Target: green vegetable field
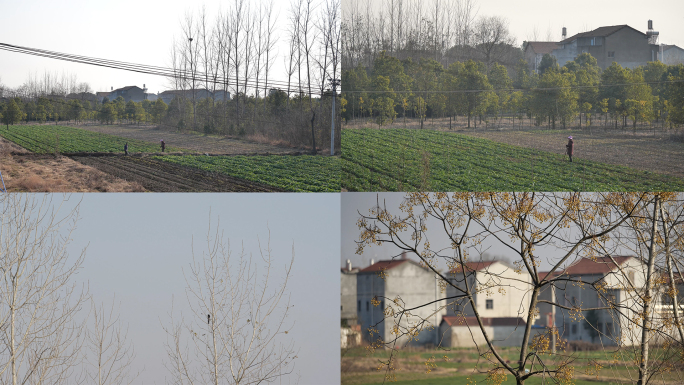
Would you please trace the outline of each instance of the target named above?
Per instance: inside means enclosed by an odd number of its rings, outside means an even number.
[[[307,155],[295,156],[267,155],[269,156],[155,156],[156,159],[201,169],[206,171],[223,173],[231,176],[245,179],[250,181],[263,183],[290,191],[325,192],[340,192],[340,160],[336,157],[311,156]]]
[[[458,134],[424,130],[396,129],[347,129],[342,131],[342,146],[341,187],[351,191],[406,191],[422,189],[428,191],[684,191],[684,180],[678,178],[620,166],[589,161],[575,158],[573,163],[569,163],[565,155],[524,148]]]
[[[128,142],[130,153],[145,152],[157,152],[161,150],[159,145],[142,141],[93,132],[77,128],[55,125],[13,125],[0,127],[0,136],[17,144],[35,153],[53,153],[57,150],[62,153],[93,152],[123,152],[124,144]],[[165,151],[174,152],[184,151],[179,148],[167,146]]]

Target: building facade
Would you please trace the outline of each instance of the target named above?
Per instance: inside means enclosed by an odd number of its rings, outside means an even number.
[[[606,256],[593,259],[583,258],[566,268],[561,274],[573,279],[580,279],[588,284],[578,284],[568,283],[556,289],[556,302],[566,307],[593,308],[608,307],[608,302],[618,304],[621,314],[609,309],[583,311],[583,317],[573,316],[571,311],[558,308],[555,314],[555,324],[563,338],[571,341],[575,340],[612,345],[630,346],[640,344],[641,328],[631,322],[642,309],[640,298],[645,286],[647,266],[637,258],[630,256]],[[601,281],[605,289],[599,293],[591,284]],[[657,300],[653,310],[660,308],[660,296]]]
[[[412,317],[402,317],[399,324],[402,329],[415,327],[421,320],[425,320],[435,328],[424,327],[420,333],[409,342],[414,345],[436,344],[438,335],[437,329],[445,313],[444,304],[444,295],[438,284],[438,279],[432,271],[409,259],[405,255],[400,259],[379,261],[359,271],[357,275],[357,306],[358,320],[365,339],[369,340],[368,329],[372,328],[378,331],[379,337],[385,342],[395,341],[396,336],[393,332],[396,318],[384,316],[388,302],[397,299],[405,309],[419,307],[411,311]],[[408,342],[408,336],[400,336],[396,341],[398,345]],[[374,299],[379,302],[378,306],[373,306]],[[399,307],[391,302],[395,310]],[[371,342],[375,341],[378,336],[374,336]],[[428,303],[432,305],[418,307]]]
[[[659,46],[653,43],[649,36],[627,25],[618,25],[602,27],[574,35],[559,42],[557,48],[552,52],[561,67],[583,53],[588,53],[596,59],[599,67],[605,71],[614,61],[626,68],[633,68],[643,65],[651,61],[658,61]]]

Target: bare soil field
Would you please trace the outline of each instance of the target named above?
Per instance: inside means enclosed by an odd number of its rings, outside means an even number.
[[[212,173],[167,162],[151,159],[145,156],[82,156],[72,158],[76,161],[127,181],[131,181],[140,184],[146,191],[163,192],[260,192],[283,191],[274,187],[229,176],[224,174]]]
[[[212,136],[205,136],[197,134],[175,132],[163,130],[149,126],[87,125],[78,125],[73,127],[91,131],[133,139],[141,140],[156,144],[163,138],[167,146],[172,146],[179,147],[195,151],[199,153],[234,155],[241,155],[258,154],[262,155],[291,153],[293,148],[224,137]]]
[[[0,170],[8,192],[137,192],[144,191],[143,186],[136,182],[124,180],[108,174],[89,166],[84,165],[66,157],[55,157],[51,155],[38,155],[32,154],[19,146],[0,138]]]
[[[478,125],[478,128],[466,128],[462,118],[452,121],[452,130],[449,130],[449,119],[426,120],[423,128],[457,133],[522,147],[541,150],[564,155],[568,136],[572,135],[574,139],[574,158],[612,164],[684,178],[684,144],[681,130],[652,129],[643,126],[634,131],[631,127],[624,129],[605,129],[601,127],[557,129],[553,130],[542,127],[520,126],[516,124],[515,128],[505,120],[498,124]],[[344,128],[378,127],[376,124],[353,122]],[[406,128],[420,129],[419,120],[407,119]],[[403,121],[398,120],[386,128],[405,128]]]

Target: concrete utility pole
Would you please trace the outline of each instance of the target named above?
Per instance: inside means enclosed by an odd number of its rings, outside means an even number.
[[[192,129],[194,130],[196,126],[195,95],[195,83],[193,65],[192,48],[192,44],[193,38],[189,37],[189,41],[190,61],[191,67],[192,85],[193,107],[193,124]]]
[[[340,83],[340,79],[329,78],[328,80],[331,82],[333,95],[332,96],[332,118],[331,122],[332,126],[331,129],[331,151],[330,155],[334,155],[334,142],[335,130],[336,110],[335,106],[336,92],[336,88]]]

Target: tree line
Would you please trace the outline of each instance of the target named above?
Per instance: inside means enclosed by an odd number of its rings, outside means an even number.
[[[170,79],[174,89],[183,91],[184,99],[169,107],[169,112],[174,114],[175,124],[197,130],[268,136],[317,147],[330,138],[332,113],[333,79],[339,78],[340,64],[340,0],[298,0],[288,4],[281,19],[287,17],[286,30],[280,31],[275,27],[279,17],[273,1],[254,4],[244,0],[233,0],[225,11],[211,18],[203,7],[198,13],[188,12],[181,23],[181,35],[175,40],[171,51],[172,65],[176,76]],[[213,94],[233,95],[231,101],[222,103],[209,99],[200,99],[198,90],[206,89]],[[276,60],[284,58],[285,72],[274,75],[272,68]],[[276,45],[281,38],[286,41],[287,52],[279,54]],[[272,134],[279,131],[285,131],[279,135]]]
[[[520,59],[511,71],[501,64],[470,60],[463,62],[453,62],[446,67],[434,59],[425,58],[401,60],[382,51],[368,68],[361,64],[343,70],[342,117],[347,121],[355,119],[369,119],[380,125],[392,124],[398,118],[419,118],[422,124],[425,119],[461,116],[467,117],[467,126],[492,119],[499,124],[509,118],[513,125],[527,117],[537,126],[545,124],[555,129],[557,123],[564,127],[577,124],[628,127],[628,120],[635,129],[638,123],[665,122],[671,127],[684,124],[684,65],[666,65],[660,62],[652,62],[632,69],[623,67],[616,63],[602,71],[590,54],[584,53],[560,67],[553,56],[547,54],[542,58],[539,73],[532,73],[524,60]]]

